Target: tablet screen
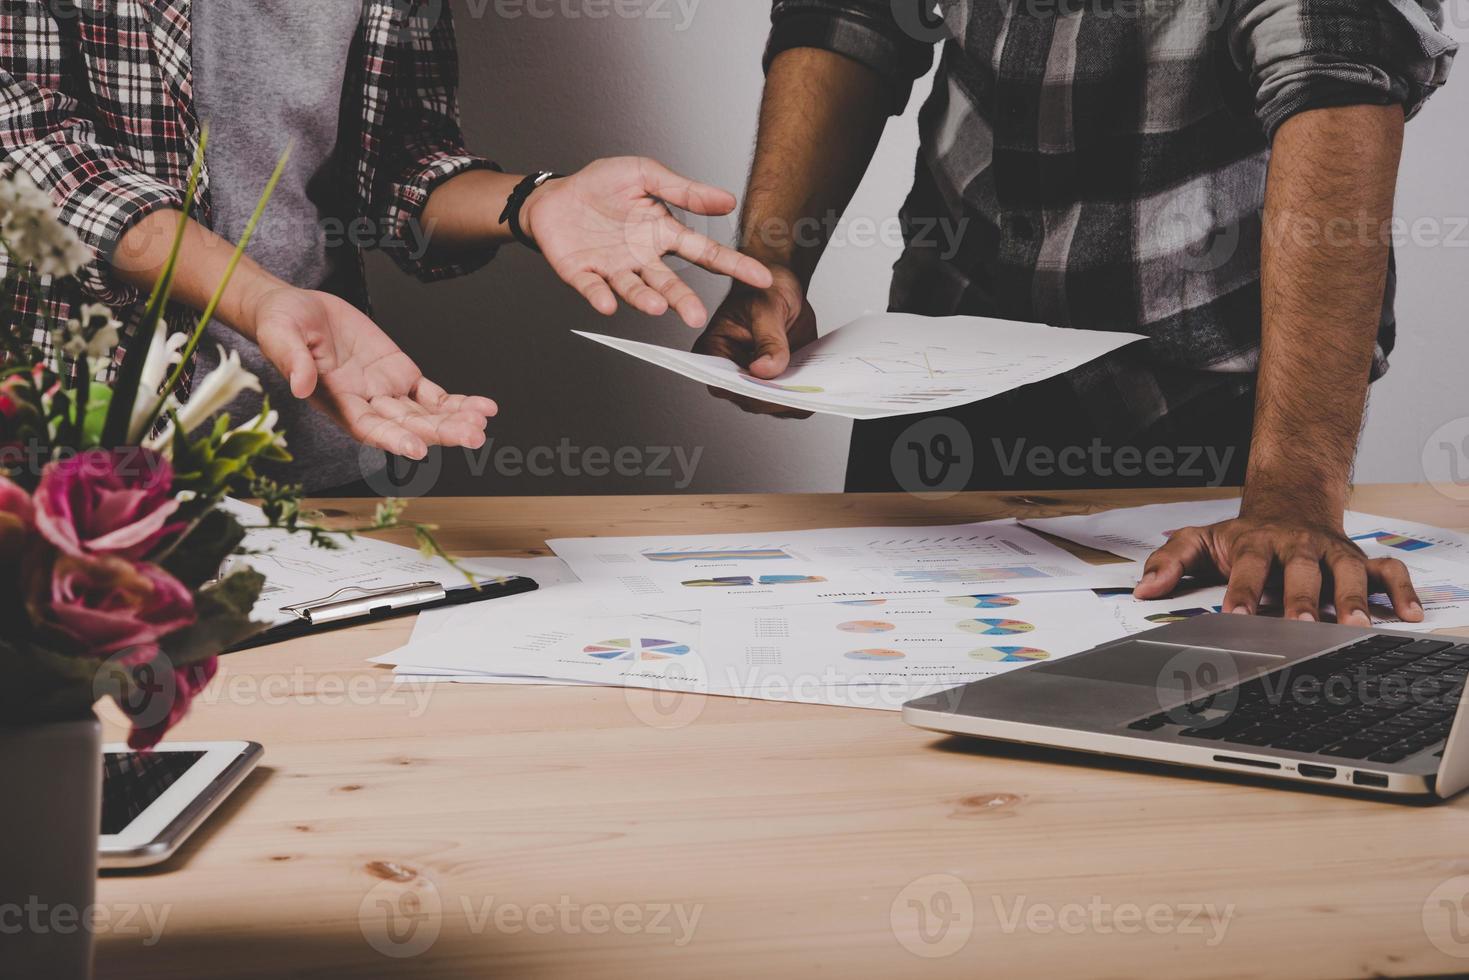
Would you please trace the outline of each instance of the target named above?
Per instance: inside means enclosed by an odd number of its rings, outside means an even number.
[[[139,815],[206,753],[196,751],[161,751],[152,753],[104,753],[101,828],[102,835],[119,834]]]

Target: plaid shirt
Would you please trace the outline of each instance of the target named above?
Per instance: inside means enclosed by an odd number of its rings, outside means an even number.
[[[37,289],[27,274],[0,254],[7,318],[32,323],[37,342],[47,350],[51,339],[35,320],[41,310],[55,323],[84,301],[105,301],[128,328],[136,325],[147,296],[116,276],[110,261],[122,237],[141,217],[160,209],[181,209],[201,129],[192,104],[190,0],[72,0],[68,3],[0,0],[0,173],[20,168],[52,195],[64,221],[95,254],[75,284],[41,280]],[[342,137],[336,162],[342,181],[353,189],[353,217],[370,222],[380,246],[408,271],[428,281],[466,272],[488,260],[493,250],[460,257],[452,264],[413,260],[405,233],[420,216],[434,185],[456,173],[495,166],[467,152],[459,125],[456,95],[458,67],[450,9],[442,0],[365,0],[346,81]],[[195,199],[196,215],[206,225],[212,220],[207,167]],[[192,330],[193,314],[177,307],[167,317],[174,330]]]
[[[1269,141],[1285,119],[1308,109],[1355,104],[1402,104],[1411,116],[1445,79],[1456,45],[1442,33],[1439,0],[1142,0],[1099,4],[1072,0],[940,0],[942,20],[931,14],[933,0],[775,0],[767,60],[792,47],[817,47],[840,53],[874,69],[886,82],[894,114],[902,111],[914,81],[928,71],[935,43],[943,45],[932,93],[922,110],[916,182],[902,213],[907,246],[894,271],[892,309],[931,315],[973,314],[1083,328],[1140,332],[1151,339],[1072,373],[1069,381],[1104,433],[1135,434],[1194,397],[1229,384],[1244,396],[1252,387],[1261,342],[1260,241]],[[1394,341],[1392,262],[1372,376],[1381,376]]]

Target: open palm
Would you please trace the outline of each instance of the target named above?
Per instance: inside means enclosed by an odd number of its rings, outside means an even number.
[[[360,442],[409,458],[422,459],[431,445],[461,446],[474,449],[484,445],[486,421],[498,412],[494,401],[480,396],[452,395],[425,377],[416,365],[373,321],[349,303],[331,294],[283,288],[264,296],[255,315],[257,344],[289,383],[297,398],[309,398]]]
[[[692,327],[702,327],[708,318],[707,308],[689,286],[663,262],[666,255],[676,255],[703,268],[762,289],[771,285],[771,274],[762,264],[684,225],[669,212],[668,204],[699,215],[723,215],[735,210],[736,198],[726,191],[685,178],[648,158],[624,157],[598,160],[573,176],[544,184],[526,201],[521,222],[559,276],[582,294],[597,311],[607,315],[616,312],[618,296],[640,311],[657,317],[672,308]]]

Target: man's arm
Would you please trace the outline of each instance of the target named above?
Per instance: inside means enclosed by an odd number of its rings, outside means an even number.
[[[1224,611],[1254,613],[1271,573],[1283,570],[1286,616],[1315,620],[1322,595],[1333,596],[1340,622],[1368,626],[1368,588],[1386,589],[1404,619],[1419,621],[1423,615],[1405,567],[1395,560],[1369,561],[1342,530],[1350,477],[1363,418],[1372,356],[1383,302],[1389,252],[1384,232],[1391,218],[1404,123],[1402,106],[1360,105],[1313,110],[1289,118],[1276,133],[1267,183],[1262,250],[1262,344],[1254,435],[1240,519],[1215,526],[1182,530],[1148,561],[1138,598],[1156,598],[1171,592],[1183,574],[1218,571],[1229,576]]]
[[[1227,611],[1247,613],[1255,610],[1268,577],[1283,570],[1287,616],[1314,619],[1322,596],[1335,598],[1339,621],[1368,626],[1368,588],[1387,590],[1400,617],[1417,622],[1423,617],[1405,567],[1395,560],[1368,560],[1341,531],[1348,484],[1362,419],[1373,339],[1382,309],[1387,261],[1385,230],[1391,215],[1403,124],[1446,79],[1457,44],[1441,32],[1442,8],[1431,0],[1418,0],[1421,16],[1402,4],[1339,3],[1334,0],[1238,0],[1228,6],[1222,27],[1236,68],[1254,91],[1256,116],[1272,148],[1262,242],[1262,347],[1254,440],[1240,519],[1208,528],[1185,529],[1150,559],[1136,594],[1143,599],[1166,595],[1184,572],[1228,575]]]
[[[779,53],[769,67],[760,117],[759,137],[741,221],[741,251],[762,261],[775,276],[775,285],[764,290],[737,284],[694,349],[699,352],[732,359],[760,378],[775,379],[787,369],[791,351],[816,338],[816,319],[804,295],[827,243],[832,217],[843,214],[873,157],[884,129],[891,100],[879,73],[843,55],[815,48],[796,48]],[[804,416],[786,409],[711,389],[711,393],[757,413]]]

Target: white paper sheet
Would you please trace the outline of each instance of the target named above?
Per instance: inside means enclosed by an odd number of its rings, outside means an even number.
[[[701,689],[702,664],[692,673],[683,674],[682,662],[697,663],[701,637],[700,613],[692,611],[661,614],[577,615],[569,611],[550,617],[525,609],[500,620],[492,630],[462,625],[433,634],[374,660],[409,671],[432,670],[468,674],[564,679],[625,686],[630,675],[640,673],[687,678],[688,684],[675,689]]]
[[[757,380],[725,358],[702,355],[578,331],[579,335],[701,383],[795,409],[855,419],[872,419],[943,410],[968,404],[1069,371],[1114,350],[1146,338],[1137,334],[1071,329],[977,317],[931,317],[892,313],[868,315],[830,333],[793,355],[790,368],[776,381]]]
[[[1389,598],[1382,593],[1369,596],[1368,613],[1374,626],[1409,632],[1430,632],[1469,626],[1469,572],[1455,579],[1414,581],[1424,609],[1424,621],[1417,623],[1402,622],[1393,612]],[[1175,595],[1164,599],[1141,601],[1125,595],[1109,596],[1105,600],[1125,632],[1132,634],[1201,615],[1221,612],[1226,590],[1224,585],[1193,587],[1186,586]],[[1283,612],[1276,595],[1266,594],[1258,614],[1268,616],[1280,616]],[[1335,622],[1335,608],[1329,601],[1317,610],[1324,622]]]
[[[504,675],[509,683],[533,683],[547,677],[619,686],[894,710],[912,698],[1083,650],[1125,634],[1109,606],[1090,591],[1015,595],[989,594],[920,600],[883,600],[697,612],[559,618],[553,621],[522,614],[503,621],[495,632],[462,627],[441,632],[380,658],[405,673],[451,672],[457,676]]]
[[[442,559],[424,557],[415,549],[363,536],[350,540],[338,537],[339,549],[312,547],[308,535],[274,530],[249,530],[242,546],[255,553],[231,558],[225,565],[251,566],[267,578],[253,617],[276,625],[298,619],[282,607],[321,600],[343,588],[379,589],[432,581],[449,589],[468,585],[465,573]],[[516,574],[492,559],[464,559],[460,565],[482,583]],[[227,500],[221,505],[247,527],[262,525],[266,521],[258,508],[236,500]]]
[[[457,683],[514,686],[600,686],[587,682],[552,678],[509,675],[484,674],[411,667],[396,667],[392,670],[394,683],[408,684]]]
[[[1142,562],[1164,544],[1173,530],[1190,526],[1204,526],[1238,517],[1240,502],[1237,497],[1216,500],[1183,502],[1116,509],[1094,514],[1020,520],[1021,525],[1089,547]],[[1469,534],[1350,510],[1344,516],[1344,531],[1371,557],[1396,557],[1410,564],[1419,559],[1424,570],[1450,571],[1452,566],[1436,564],[1441,561],[1469,565]]]
[[[641,611],[793,604],[877,598],[941,597],[960,593],[1077,590],[1118,583],[1118,574],[1105,566],[1092,566],[1009,520],[975,524],[902,528],[852,528],[708,535],[563,539],[547,542],[585,584],[604,587],[621,597],[622,608]]]
[[[1125,635],[1106,604],[1090,591],[1058,593],[986,594],[919,600],[879,600],[862,603],[818,604],[705,613],[702,657],[711,690],[778,699],[789,691],[818,691],[849,684],[876,685],[902,696],[890,708],[927,691],[942,690],[1085,650]]]

